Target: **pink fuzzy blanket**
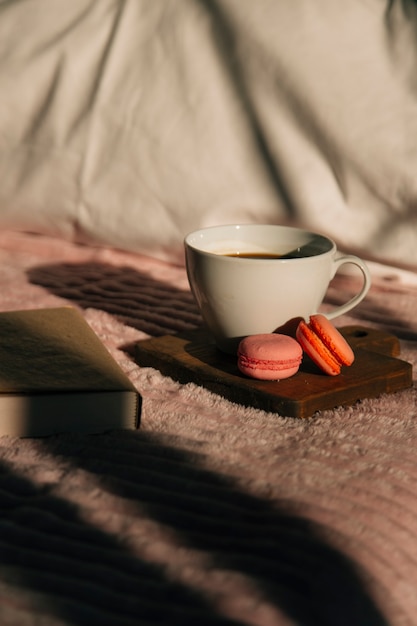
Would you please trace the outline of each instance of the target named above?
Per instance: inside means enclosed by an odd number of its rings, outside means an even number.
[[[85,247],[35,235],[1,232],[0,237],[0,310],[8,310],[76,305],[143,396],[141,429],[93,436],[64,435],[38,440],[0,438],[0,623],[9,626],[115,625],[199,625],[241,624],[257,626],[404,626],[417,624],[417,412],[415,388],[316,414],[305,421],[239,406],[190,383],[182,385],[151,368],[140,368],[132,358],[135,342],[196,327],[201,323],[182,267],[109,249]],[[358,323],[391,331],[401,339],[402,359],[417,364],[417,283],[415,275],[373,264],[374,285],[364,302],[338,324]],[[337,277],[328,292],[327,305],[343,300],[353,287],[354,277]]]

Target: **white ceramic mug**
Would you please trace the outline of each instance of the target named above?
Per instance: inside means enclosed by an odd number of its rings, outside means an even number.
[[[187,272],[190,285],[206,325],[211,332],[219,348],[226,352],[233,353],[242,337],[252,334],[271,332],[295,317],[307,318],[318,311],[331,280],[342,265],[349,263],[358,266],[363,276],[363,284],[359,293],[344,304],[324,314],[330,319],[345,313],[357,305],[366,296],[371,284],[370,273],[364,261],[354,255],[339,255],[335,243],[327,237],[301,229],[276,225],[243,224],[217,226],[200,229],[187,235],[184,240]],[[260,255],[253,258],[244,258],[244,255]]]

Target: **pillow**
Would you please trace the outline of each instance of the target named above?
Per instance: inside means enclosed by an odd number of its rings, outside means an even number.
[[[226,222],[293,222],[327,233],[344,246],[364,249],[371,255],[417,264],[416,167],[417,98],[414,71],[417,58],[417,8],[411,0],[400,3],[354,0],[342,6],[330,0],[278,3],[273,0],[220,0],[216,3],[169,0],[40,0],[0,3],[0,227],[30,230],[83,242],[106,245],[180,261],[184,234],[195,228]]]

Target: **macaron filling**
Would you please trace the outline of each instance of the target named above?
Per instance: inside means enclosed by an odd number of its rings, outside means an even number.
[[[290,369],[294,368],[298,369],[301,359],[294,360],[294,359],[278,362],[273,360],[257,359],[250,358],[243,354],[239,354],[239,361],[241,366],[246,368],[255,369],[261,369],[268,370],[281,371]]]

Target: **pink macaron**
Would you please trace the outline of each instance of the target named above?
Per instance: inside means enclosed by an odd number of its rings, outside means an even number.
[[[349,366],[354,362],[354,354],[350,346],[341,334],[325,316],[321,314],[311,315],[308,324],[304,319],[299,323],[296,333],[296,338],[304,351],[319,368],[329,375],[335,376],[341,373],[341,369],[342,365]]]
[[[238,348],[238,368],[244,374],[250,377],[262,380],[279,380],[287,378],[294,375],[298,371],[302,358],[302,350],[300,344],[293,338],[282,334],[273,333],[269,334],[260,334],[248,336],[241,341]]]

